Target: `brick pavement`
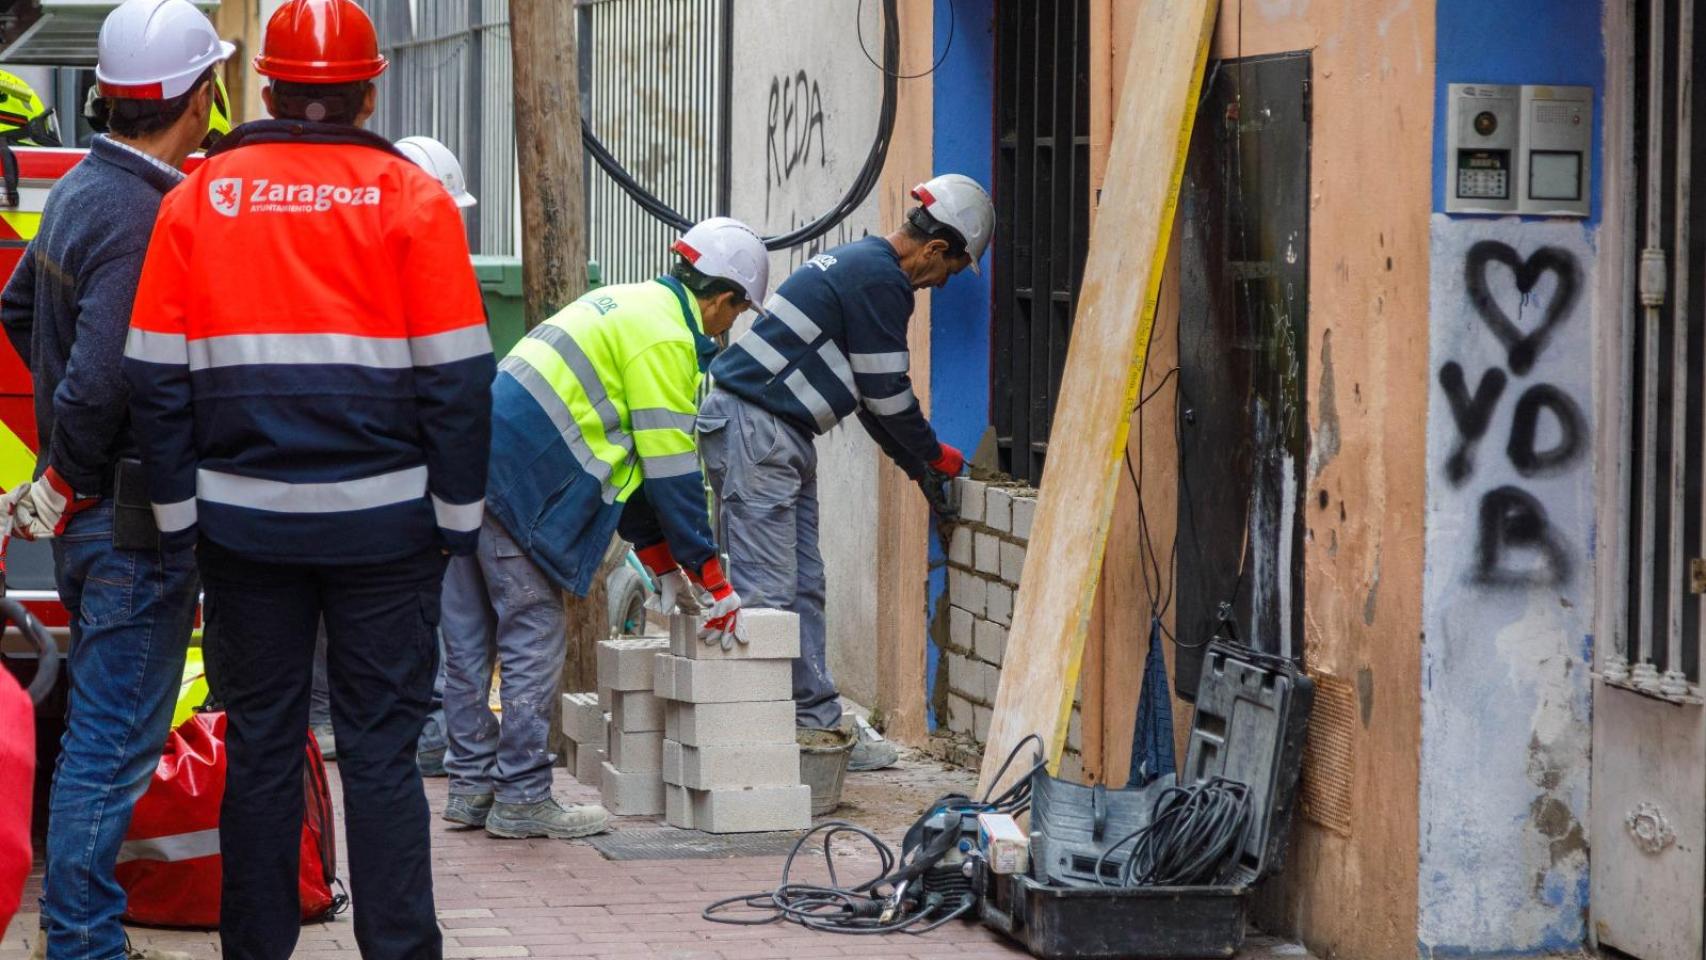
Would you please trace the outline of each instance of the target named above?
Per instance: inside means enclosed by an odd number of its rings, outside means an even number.
[[[668,958],[672,960],[763,960],[767,958],[879,957],[903,960],[945,958],[1008,958],[1026,955],[981,926],[957,923],[923,936],[852,937],[813,932],[791,924],[740,927],[706,922],[699,913],[708,902],[723,896],[773,887],[780,877],[781,858],[611,862],[583,842],[494,840],[480,831],[460,830],[434,819],[435,894],[448,958],[556,957],[591,958]],[[869,824],[894,842],[924,803],[951,789],[967,790],[972,776],[911,755],[896,770],[849,776],[847,801],[838,815]],[[295,955],[306,958],[357,957],[349,914],[332,922],[305,926]],[[200,959],[219,956],[214,933],[136,929],[131,932],[136,945],[183,950]],[[28,954],[23,932],[35,930],[37,915],[22,913],[0,939],[0,960],[24,960]],[[845,848],[836,861],[842,877],[869,875],[875,860],[862,852]],[[567,802],[596,802],[598,796],[559,770],[558,793]],[[427,791],[435,813],[444,805],[446,780],[427,780]],[[618,818],[616,829],[658,826],[656,818]],[[33,878],[24,903],[33,909],[38,889]],[[333,789],[341,826],[341,790]]]

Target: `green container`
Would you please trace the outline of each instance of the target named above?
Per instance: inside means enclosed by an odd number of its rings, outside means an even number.
[[[503,358],[526,331],[522,271],[520,257],[491,255],[473,255],[471,259],[487,310],[490,335],[495,356]],[[588,261],[589,290],[602,286],[602,270],[597,261]]]
[[[487,310],[490,335],[495,355],[499,357],[506,355],[510,349],[525,333],[525,303],[523,294],[522,265],[519,257],[507,256],[473,255],[472,261]]]

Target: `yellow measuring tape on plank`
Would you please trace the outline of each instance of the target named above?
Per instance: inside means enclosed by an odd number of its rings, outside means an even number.
[[[1136,0],[1138,32],[1124,79],[1103,196],[1093,229],[1032,532],[1014,610],[1002,677],[985,748],[979,790],[999,792],[1029,767],[1017,762],[998,784],[999,766],[1019,742],[1034,732],[1047,744],[1050,769],[1057,770],[1064,745],[1133,412],[1139,395],[1184,169],[1218,3],[1207,0]]]

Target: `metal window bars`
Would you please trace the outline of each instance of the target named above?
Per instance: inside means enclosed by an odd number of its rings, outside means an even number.
[[[1706,625],[1706,524],[1702,523],[1703,487],[1706,483],[1706,438],[1702,427],[1701,382],[1706,373],[1699,336],[1690,336],[1702,304],[1701,273],[1689,265],[1704,252],[1689,225],[1701,213],[1691,188],[1692,153],[1700,147],[1692,115],[1694,0],[1649,0],[1645,7],[1645,86],[1640,95],[1645,151],[1638,168],[1641,245],[1636,291],[1640,322],[1626,325],[1621,374],[1631,411],[1627,430],[1619,431],[1639,481],[1620,476],[1624,526],[1616,562],[1629,608],[1617,618],[1612,647],[1602,655],[1599,676],[1606,683],[1674,702],[1701,703],[1700,671],[1702,630]],[[1666,115],[1674,111],[1675,137],[1666,138]]]

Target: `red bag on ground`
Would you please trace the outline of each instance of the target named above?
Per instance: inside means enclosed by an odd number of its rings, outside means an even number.
[[[226,716],[220,711],[192,715],[170,734],[150,786],[137,805],[116,866],[116,878],[127,893],[126,921],[155,926],[218,928],[222,878],[218,828],[227,764],[224,740]],[[303,921],[323,920],[341,909],[347,899],[336,891],[334,820],[325,767],[312,735],[306,735],[305,814],[302,833],[299,889]]]
[[[18,909],[24,885],[31,867],[31,820],[33,797],[35,754],[34,706],[8,670],[0,667],[0,931],[4,930]]]

